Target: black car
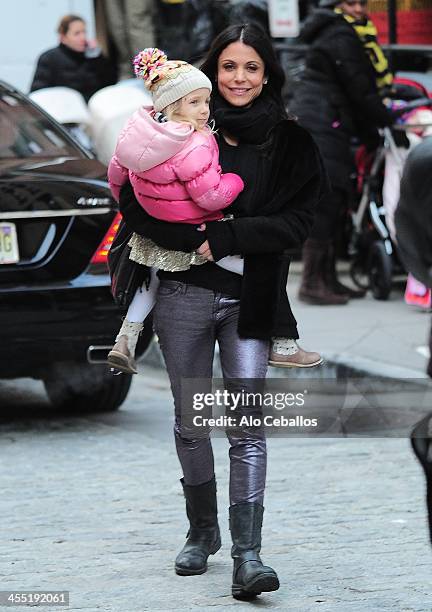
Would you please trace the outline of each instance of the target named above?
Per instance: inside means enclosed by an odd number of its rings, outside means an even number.
[[[131,377],[125,374],[113,376],[104,362],[120,325],[122,314],[113,303],[106,263],[107,253],[120,219],[106,181],[106,168],[72,138],[64,129],[20,92],[0,80],[0,378],[32,377],[43,381],[52,403],[62,409],[93,410],[115,410],[124,401],[131,383]],[[150,343],[152,335],[151,322],[147,322],[140,340],[137,355],[142,354]]]

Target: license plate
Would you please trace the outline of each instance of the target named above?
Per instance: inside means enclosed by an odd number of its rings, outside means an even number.
[[[0,223],[0,264],[9,264],[19,262],[19,254],[16,227],[14,223]]]

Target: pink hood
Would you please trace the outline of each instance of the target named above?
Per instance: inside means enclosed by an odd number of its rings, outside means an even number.
[[[118,202],[121,186],[129,179],[139,204],[151,215],[158,219],[174,222],[197,223],[219,219],[224,215],[220,211],[233,202],[244,187],[243,182],[240,177],[234,174],[222,174],[219,162],[219,153],[216,139],[210,131],[195,131],[190,125],[171,121],[159,123],[154,120],[150,108],[143,107],[135,113],[127,123],[118,140],[115,153],[108,167],[108,179],[113,194]]]
[[[160,123],[154,120],[151,106],[147,107],[143,106],[133,114],[120,134],[117,144],[115,153],[120,164],[135,173],[140,173],[150,169],[168,160],[181,150],[194,133],[194,128],[188,124],[171,121]]]

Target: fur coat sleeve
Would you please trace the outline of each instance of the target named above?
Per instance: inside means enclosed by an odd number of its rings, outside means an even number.
[[[327,179],[319,152],[309,133],[292,121],[284,121],[277,133],[271,153],[273,172],[273,183],[269,187],[270,198],[260,209],[258,215],[251,217],[240,217],[227,222],[212,222],[207,224],[207,237],[213,255],[216,261],[227,255],[242,254],[280,253],[286,250],[299,248],[309,235],[314,219],[314,213],[319,201],[328,189]]]
[[[281,319],[282,303],[286,298],[286,286],[289,261],[283,252],[300,247],[308,236],[313,225],[315,212],[321,198],[328,192],[329,184],[318,149],[309,133],[294,122],[284,120],[278,127],[271,152],[273,182],[269,187],[269,199],[259,210],[257,216],[236,218],[231,221],[208,223],[206,231],[212,253],[216,260],[230,254],[244,254],[244,270],[238,328],[239,336],[269,340],[275,336],[285,336],[287,322]]]

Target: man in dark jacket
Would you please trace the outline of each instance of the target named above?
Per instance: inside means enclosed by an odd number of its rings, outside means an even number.
[[[320,5],[305,22],[301,34],[301,41],[309,45],[304,76],[295,93],[290,109],[298,117],[300,124],[311,132],[322,154],[332,187],[332,193],[321,202],[311,236],[305,243],[303,277],[299,297],[304,301],[319,304],[345,304],[350,297],[359,297],[357,292],[344,286],[337,280],[335,267],[334,244],[341,214],[348,200],[351,187],[350,176],[354,167],[350,144],[352,136],[358,136],[365,144],[374,145],[377,141],[377,127],[392,124],[392,116],[383,103],[378,90],[378,78],[383,78],[381,66],[379,74],[356,27],[367,23],[365,0],[346,0],[340,4],[332,0],[321,0]]]
[[[74,15],[67,15],[61,19],[58,29],[60,43],[58,47],[44,52],[39,58],[30,91],[49,87],[60,86],[69,87],[76,90],[82,94],[86,101],[98,90],[115,82],[113,71],[109,62],[96,48],[91,48],[86,37],[86,26],[84,21],[81,17]]]

